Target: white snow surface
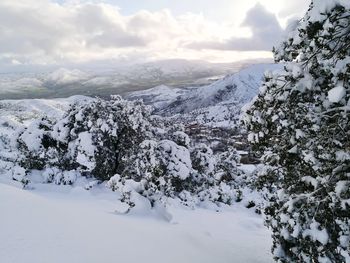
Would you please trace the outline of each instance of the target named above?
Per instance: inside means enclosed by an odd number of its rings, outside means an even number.
[[[336,87],[335,87],[328,92],[328,97],[329,101],[333,103],[337,103],[342,100],[342,98],[346,95],[346,91],[344,87],[342,86],[338,86]]]
[[[189,210],[185,208],[173,206],[168,212],[172,215],[172,219],[166,221],[163,210],[141,210],[134,214],[118,214],[116,210],[119,203],[116,193],[107,190],[102,186],[95,187],[91,190],[86,190],[80,186],[61,186],[40,184],[36,185],[34,190],[23,190],[14,182],[5,182],[0,180],[0,209],[1,213],[0,222],[0,256],[1,262],[8,263],[69,263],[82,262],[86,263],[111,262],[135,263],[144,262],[190,263],[201,262],[230,263],[234,262],[257,263],[272,262],[270,251],[271,242],[268,231],[263,227],[262,218],[245,208],[239,206],[225,209],[219,213],[214,210],[204,209]]]
[[[62,117],[62,116],[72,103],[87,100],[91,100],[91,98],[84,96],[76,95],[68,98],[54,99],[34,99],[12,100],[0,100],[0,119],[8,119],[13,121],[22,123],[26,123],[27,119],[30,123],[35,119],[45,116],[55,119]]]

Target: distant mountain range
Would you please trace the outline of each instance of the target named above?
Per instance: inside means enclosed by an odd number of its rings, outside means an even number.
[[[265,63],[248,66],[237,73],[228,75],[218,80],[207,80],[211,84],[201,85],[194,84],[187,87],[174,87],[166,85],[160,85],[153,88],[139,91],[124,93],[124,97],[129,100],[142,99],[145,104],[154,106],[154,113],[171,118],[177,122],[186,124],[191,123],[210,126],[223,127],[232,127],[237,126],[242,107],[250,101],[256,96],[264,74],[263,72],[279,70],[283,67],[279,64],[269,64]],[[73,97],[51,100],[18,100],[12,101],[6,100],[2,100],[0,104],[0,115],[15,117],[19,120],[24,120],[33,118],[48,114],[52,116],[57,114],[61,115],[68,107],[70,103],[76,100],[91,99],[84,96],[73,96]],[[60,69],[47,75],[43,79],[37,78],[21,78],[11,84],[21,89],[21,83],[32,83],[33,85],[51,82],[52,86],[70,87],[70,85],[74,86],[78,83],[94,82],[96,86],[101,85],[97,80],[84,72],[79,70],[69,71],[64,69]],[[103,85],[99,87],[103,90]]]
[[[259,60],[251,60],[232,63],[210,63],[203,61],[192,61],[175,59],[177,60],[165,60],[140,64],[129,64],[124,66],[120,65],[113,67],[103,68],[96,65],[96,68],[92,67],[74,68],[58,68],[54,70],[43,72],[0,73],[0,99],[46,98],[51,98],[66,97],[74,95],[84,95],[105,97],[114,94],[120,94],[124,95],[129,92],[142,90],[154,87],[160,85],[166,85],[175,88],[181,88],[191,86],[200,86],[209,84],[222,77],[228,74],[236,72],[249,65],[265,61],[267,59]]]

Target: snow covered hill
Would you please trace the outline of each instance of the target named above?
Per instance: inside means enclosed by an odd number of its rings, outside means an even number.
[[[68,108],[70,104],[78,101],[91,100],[91,97],[82,96],[74,96],[66,98],[49,100],[45,99],[34,99],[12,100],[0,100],[0,136],[1,134],[1,129],[8,128],[15,128],[22,125],[26,125],[30,124],[34,120],[46,116],[53,120],[61,117]],[[10,125],[4,125],[4,123],[8,123]]]
[[[241,108],[253,98],[258,93],[258,89],[266,71],[273,71],[281,69],[282,65],[272,64],[257,64],[248,67],[235,74],[230,75],[209,85],[198,87],[173,88],[162,85],[148,90],[133,92],[126,97],[129,99],[141,99],[147,104],[152,105],[155,109],[155,113],[167,116],[172,116],[176,114],[181,114],[181,118],[200,123],[218,126],[233,126],[239,115]]]

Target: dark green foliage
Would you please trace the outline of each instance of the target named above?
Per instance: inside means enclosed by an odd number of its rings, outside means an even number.
[[[275,195],[270,197],[271,204],[265,210],[268,226],[272,229],[274,242],[273,249],[275,257],[280,262],[345,262],[350,259],[350,212],[349,208],[350,164],[350,82],[350,14],[349,5],[335,5],[321,14],[316,14],[321,1],[314,1],[298,27],[280,47],[275,50],[275,61],[287,62],[284,72],[267,75],[260,93],[247,113],[246,122],[250,133],[249,138],[253,145],[253,149],[262,154],[266,166],[258,181],[259,187],[275,191]],[[336,93],[337,97],[331,96],[336,90],[341,91]]]

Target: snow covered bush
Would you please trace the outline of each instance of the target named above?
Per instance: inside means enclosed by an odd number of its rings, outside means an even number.
[[[19,149],[24,157],[20,160],[20,164],[27,169],[36,169],[41,170],[48,167],[57,167],[63,170],[72,170],[76,169],[80,170],[83,174],[90,175],[102,180],[106,180],[122,170],[126,158],[132,153],[142,140],[146,138],[149,131],[149,124],[148,119],[151,111],[139,101],[130,102],[123,100],[120,97],[116,96],[109,100],[98,99],[83,103],[77,103],[72,106],[63,119],[53,124],[45,119],[35,122],[20,135],[18,141]]]
[[[181,192],[185,186],[187,179],[191,176],[192,168],[189,152],[187,148],[178,145],[174,142],[169,140],[163,140],[159,141],[151,140],[145,140],[140,145],[140,147],[134,156],[131,156],[124,170],[121,174],[113,177],[109,182],[113,190],[120,190],[125,196],[129,195],[130,190],[134,191],[149,199],[152,204],[156,201],[162,201],[163,196],[170,197],[176,197],[177,193]]]
[[[313,0],[308,11],[295,30],[289,34],[288,39],[275,50],[275,59],[286,63],[285,71],[267,74],[259,94],[245,116],[245,121],[250,132],[249,139],[259,153],[263,155],[264,162],[267,166],[261,183],[273,189],[278,188],[277,194],[266,209],[267,223],[273,232],[273,249],[275,258],[280,262],[350,262],[350,124],[349,120],[350,102],[350,2],[343,0]]]
[[[203,174],[213,175],[215,171],[217,160],[214,155],[212,149],[205,144],[201,143],[192,148],[192,154],[191,152],[194,168],[200,173],[205,173]]]
[[[171,134],[170,139],[179,145],[188,148],[190,147],[190,140],[189,136],[185,133],[181,131],[176,131]]]
[[[118,96],[114,96],[109,100],[98,99],[86,104],[73,106],[64,119],[60,121],[55,125],[53,133],[55,137],[64,142],[68,142],[68,154],[74,165],[82,168],[85,173],[91,174],[95,177],[102,180],[106,180],[123,169],[123,165],[125,160],[148,135],[149,129],[149,123],[150,109],[144,105],[139,101],[130,102],[122,99]]]
[[[20,165],[28,170],[41,170],[46,167],[58,165],[62,167],[65,159],[65,153],[67,150],[67,143],[56,140],[52,137],[52,130],[54,124],[49,120],[44,118],[40,120],[36,120],[31,123],[29,127],[20,132],[19,136],[17,140],[17,146],[19,150],[20,154],[19,159],[17,160]]]
[[[217,170],[221,180],[225,180],[230,181],[236,177],[241,175],[242,171],[238,170],[237,165],[240,161],[241,157],[238,153],[235,148],[231,147],[228,147],[227,151],[220,153],[218,156]]]
[[[107,185],[113,190],[121,192],[121,200],[133,208],[135,198],[140,195],[149,200],[152,206],[157,202],[165,204],[168,198],[177,199],[187,206],[194,206],[207,201],[217,203],[229,203],[236,199],[235,180],[239,173],[235,166],[239,156],[234,149],[217,157],[210,148],[203,144],[194,147],[190,147],[190,139],[181,126],[172,124],[158,116],[151,116],[149,108],[139,101],[125,101],[118,96],[114,96],[109,100],[98,99],[75,103],[60,120],[53,122],[45,118],[34,122],[20,133],[16,142],[20,153],[17,164],[26,169],[21,170],[24,174],[40,169],[43,183],[72,184],[79,175],[93,177],[101,181],[108,181]]]
[[[170,140],[145,140],[140,144],[140,148],[135,155],[131,157],[129,161],[130,165],[126,165],[126,169],[121,173],[111,178],[108,183],[109,187],[113,190],[118,190],[122,192],[122,200],[128,203],[131,208],[134,204],[130,197],[134,191],[147,198],[153,204],[159,202],[166,204],[167,198],[179,199],[184,204],[192,207],[206,201],[217,203],[223,203],[230,204],[237,194],[235,178],[239,173],[236,168],[229,172],[225,169],[232,153],[218,161],[212,154],[212,151],[207,147],[202,146],[201,149],[206,149],[207,152],[211,153],[209,164],[204,162],[208,159],[202,160],[202,166],[206,168],[210,165],[210,169],[205,169],[199,170],[193,165],[198,162],[198,156],[193,157],[191,150]],[[212,159],[216,161],[211,163]]]

